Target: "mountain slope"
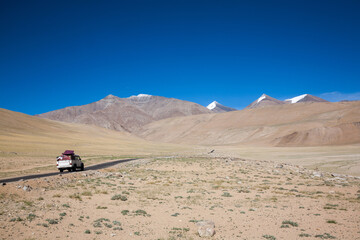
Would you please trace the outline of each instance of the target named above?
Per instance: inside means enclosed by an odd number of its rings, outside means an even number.
[[[290,99],[286,99],[285,102],[286,103],[291,103],[291,104],[303,102],[329,102],[321,98],[308,94],[304,94]]]
[[[98,126],[114,130],[131,132],[138,129],[142,126],[154,121],[171,117],[194,115],[198,114],[211,113],[208,109],[198,104],[172,98],[168,98],[143,94],[126,98],[120,98],[113,95],[109,95],[103,99],[96,102],[81,106],[73,106],[37,115],[43,118],[67,122],[80,123]]]
[[[216,101],[214,101],[208,105],[207,108],[211,111],[215,113],[220,113],[232,111],[237,111],[237,109],[232,108],[225,106],[221,104]]]
[[[310,146],[339,144],[360,143],[360,102],[336,103],[323,102],[319,103],[285,104],[263,108],[248,109],[220,114],[203,115],[166,119],[146,125],[138,135],[146,139],[174,143],[213,145],[228,145],[247,144],[259,146],[263,145],[280,146]]]
[[[124,150],[128,152],[132,151],[138,152],[149,147],[154,147],[158,145],[144,140],[125,132],[120,132],[89,125],[62,122],[45,119],[16,112],[0,108],[0,151],[21,151],[20,147],[34,152],[43,151],[43,153],[50,152],[55,148],[57,152],[72,147],[82,151],[87,151],[87,153],[113,153],[117,152],[121,153]]]
[[[268,106],[279,105],[284,104],[284,102],[271,97],[265,94],[264,93],[261,97],[256,100],[246,107],[246,109],[257,108]]]

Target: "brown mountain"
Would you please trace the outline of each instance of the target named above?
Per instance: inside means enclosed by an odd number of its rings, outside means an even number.
[[[113,95],[109,95],[103,99],[96,102],[81,106],[74,106],[45,113],[38,115],[39,117],[66,122],[80,123],[94,125],[114,130],[131,132],[138,129],[142,126],[157,120],[173,117],[210,113],[212,112],[199,104],[172,98],[168,98],[143,94],[126,98],[120,98]]]
[[[284,104],[284,102],[269,96],[265,94],[264,93],[261,97],[256,100],[246,107],[246,109],[257,108],[268,106],[279,105]]]
[[[247,144],[259,146],[303,146],[334,145],[360,143],[360,102],[346,102],[340,103],[322,102],[312,103],[294,104],[284,104],[259,108],[247,109],[225,113],[217,114],[210,114],[166,119],[146,125],[138,135],[146,139],[174,143],[194,144],[203,145],[232,145]]]

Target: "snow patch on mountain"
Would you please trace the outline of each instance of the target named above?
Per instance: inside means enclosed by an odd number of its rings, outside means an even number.
[[[258,103],[264,99],[266,99],[266,95],[264,94],[257,100],[257,104]]]
[[[216,109],[216,107],[219,103],[215,101],[214,101],[207,106],[207,107],[209,110],[213,110],[215,107]]]
[[[236,111],[238,109],[236,109],[229,107],[223,105],[216,101],[214,101],[208,105],[207,108],[208,109],[214,113],[220,113],[232,111]]]
[[[284,100],[287,102],[296,103],[305,98],[308,94],[304,94],[299,96],[289,99]]]
[[[150,97],[153,95],[145,94],[140,94],[136,95],[133,95],[128,98],[139,98]]]

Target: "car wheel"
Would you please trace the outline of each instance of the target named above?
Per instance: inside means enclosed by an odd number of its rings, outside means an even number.
[[[82,162],[81,167],[81,171],[84,171],[84,164]]]
[[[59,169],[60,172],[63,172],[63,169]]]
[[[72,171],[74,171],[75,172],[77,167],[78,166],[74,165]]]

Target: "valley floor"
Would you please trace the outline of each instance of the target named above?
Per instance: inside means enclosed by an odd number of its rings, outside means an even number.
[[[100,171],[88,171],[34,180],[14,182],[0,187],[0,239],[200,239],[196,222],[204,220],[214,221],[215,226],[215,234],[212,239],[360,239],[360,178],[311,170],[285,163],[282,164],[266,161],[214,156],[215,157],[169,157],[141,159]]]
[[[254,160],[266,160],[278,163],[285,163],[299,165],[311,169],[318,169],[324,171],[356,176],[360,176],[360,144],[354,144],[352,145],[329,146],[307,147],[263,147],[241,146],[221,146],[214,148],[215,150],[213,154],[214,156],[231,157],[239,157]]]

